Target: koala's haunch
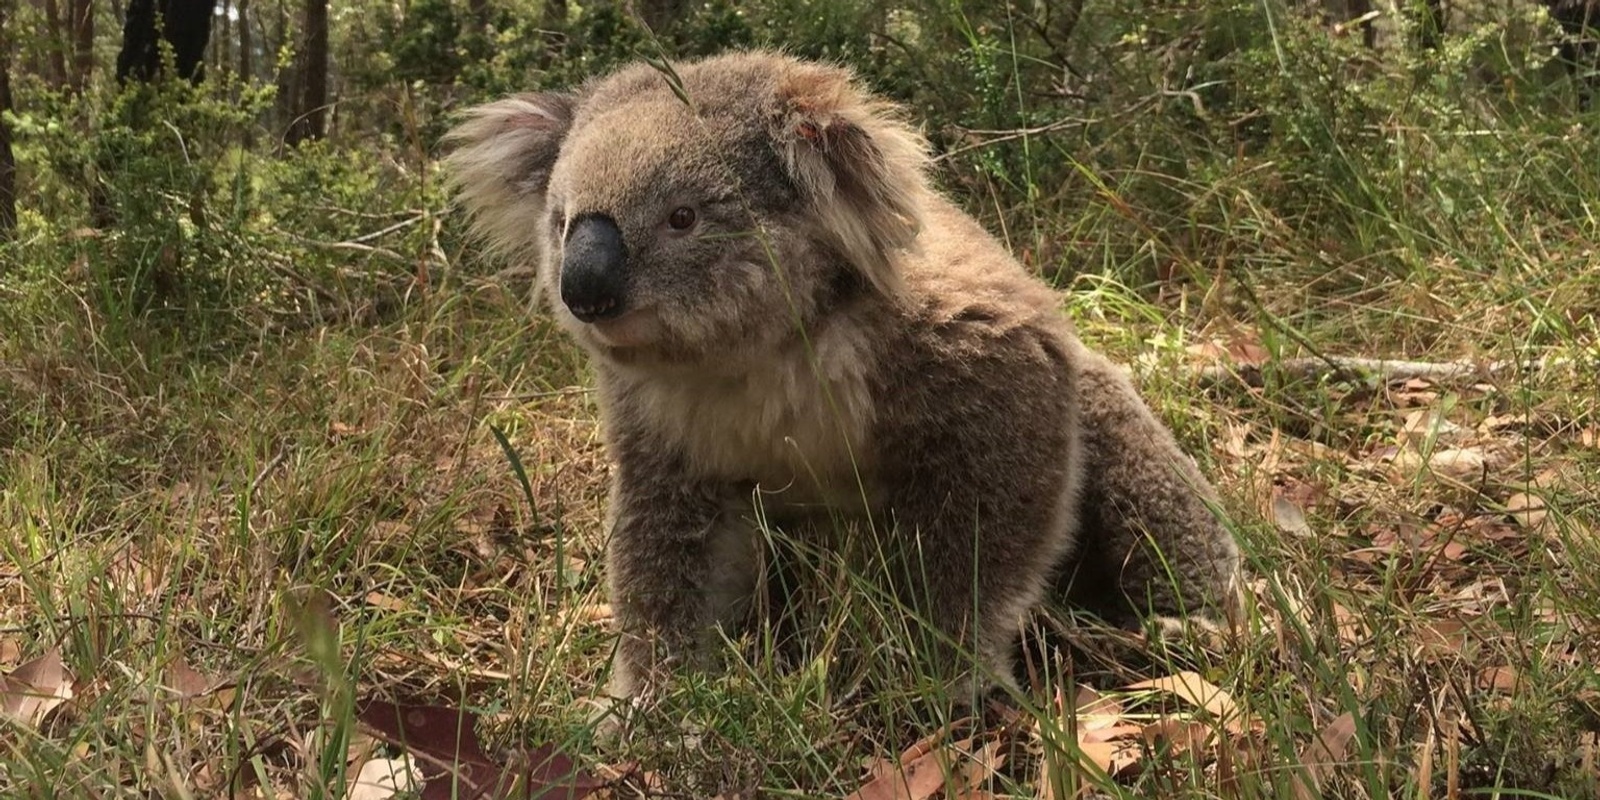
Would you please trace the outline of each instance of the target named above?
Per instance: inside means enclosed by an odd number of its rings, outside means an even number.
[[[677,87],[643,64],[588,82],[572,92],[520,95],[475,108],[453,132],[446,166],[477,230],[497,251],[538,265],[541,291],[556,318],[592,357],[614,475],[608,511],[610,591],[622,632],[613,690],[631,696],[673,662],[695,661],[715,623],[733,620],[749,602],[760,561],[751,497],[787,520],[830,514],[872,520],[873,533],[915,565],[908,601],[954,640],[970,643],[1004,681],[1022,614],[1053,592],[1120,620],[1143,614],[1217,616],[1229,608],[1240,566],[1235,544],[1211,514],[1212,490],[1117,369],[1077,341],[1052,289],[1028,274],[980,225],[930,188],[925,143],[889,104],[859,89],[845,70],[755,51],[677,65]]]

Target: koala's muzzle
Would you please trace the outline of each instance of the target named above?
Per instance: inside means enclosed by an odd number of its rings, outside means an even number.
[[[561,266],[560,293],[563,302],[575,317],[586,323],[616,317],[626,309],[626,269],[627,251],[620,228],[611,217],[601,214],[584,214],[573,220],[569,228]]]

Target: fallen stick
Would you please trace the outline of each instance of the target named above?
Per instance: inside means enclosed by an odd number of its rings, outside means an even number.
[[[1373,376],[1387,383],[1416,379],[1440,383],[1458,382],[1467,379],[1488,380],[1511,373],[1532,373],[1576,364],[1577,360],[1569,358],[1544,358],[1516,361],[1479,362],[1461,361],[1438,362],[1331,356],[1322,358],[1311,357],[1286,359],[1257,365],[1221,363],[1204,366],[1197,371],[1201,386],[1208,387],[1226,383],[1240,382],[1253,387],[1262,387],[1265,372],[1274,372],[1295,379],[1303,380],[1324,378],[1349,379]]]

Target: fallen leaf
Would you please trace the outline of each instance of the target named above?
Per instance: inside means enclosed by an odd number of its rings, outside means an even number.
[[[577,767],[573,760],[548,745],[513,755],[505,765],[485,754],[476,734],[477,715],[463,709],[429,705],[400,705],[374,700],[360,711],[357,718],[378,738],[407,751],[416,758],[424,779],[423,800],[468,797],[495,800],[514,796],[520,798],[584,798],[605,784]]]
[[[409,755],[399,757],[371,759],[362,764],[354,779],[347,784],[345,800],[386,800],[399,792],[414,792],[420,784],[423,774]]]
[[[1455,655],[1463,652],[1470,640],[1470,633],[1464,621],[1458,618],[1445,618],[1423,623],[1421,627],[1415,629],[1415,638],[1424,651],[1432,655]]]
[[[1515,693],[1522,686],[1522,680],[1519,672],[1515,667],[1507,666],[1494,666],[1481,669],[1477,677],[1477,683],[1480,689],[1489,690],[1509,694]]]
[[[1170,755],[1175,756],[1190,752],[1201,752],[1207,750],[1215,733],[1214,729],[1210,726],[1197,722],[1168,717],[1160,719],[1144,726],[1141,732],[1141,737],[1153,750],[1165,748]]]
[[[1208,341],[1193,343],[1185,347],[1185,351],[1192,357],[1191,362],[1196,363],[1221,363],[1226,362],[1229,356],[1228,350],[1223,346],[1214,342]]]
[[[1139,762],[1143,754],[1138,741],[1133,739],[1102,742],[1080,742],[1077,747],[1087,758],[1108,775],[1115,776],[1122,774]]]
[[[1437,451],[1428,458],[1428,466],[1431,471],[1461,480],[1480,477],[1485,471],[1488,463],[1488,459],[1483,447],[1449,448]]]
[[[376,590],[371,590],[365,596],[365,601],[367,605],[386,611],[397,613],[409,610],[409,606],[402,600]]]
[[[1524,492],[1519,492],[1510,496],[1505,503],[1506,510],[1523,528],[1538,529],[1546,519],[1548,512],[1545,501],[1539,496]]]
[[[898,770],[902,764],[909,763],[932,751],[935,745],[946,737],[957,725],[964,724],[968,720],[962,720],[948,723],[902,750],[897,759],[873,758],[867,764],[867,783]]]
[[[1303,510],[1293,501],[1281,494],[1275,493],[1273,497],[1273,512],[1274,520],[1280,531],[1296,536],[1305,537],[1312,535],[1312,530],[1305,518]]]
[[[1241,336],[1231,339],[1228,345],[1228,353],[1237,364],[1248,366],[1260,366],[1266,363],[1271,357],[1271,352],[1253,337],[1248,338]]]
[[[963,761],[960,768],[963,778],[958,785],[959,796],[971,798],[989,794],[980,787],[996,774],[1005,763],[1006,757],[1000,750],[1000,742],[992,739],[972,753],[970,758]]]
[[[200,696],[208,692],[216,682],[193,668],[181,656],[174,659],[168,666],[164,685],[184,699]]]
[[[848,796],[850,800],[926,800],[942,790],[951,774],[955,759],[950,751],[958,752],[971,747],[973,739],[969,738],[956,743],[945,749],[930,750],[909,760],[902,760],[900,764],[877,776]]]
[[[1400,431],[1400,439],[1406,442],[1417,443],[1431,440],[1444,441],[1455,441],[1466,429],[1444,417],[1442,412],[1435,408],[1421,408],[1408,413],[1402,423]]]
[[[1296,800],[1313,800],[1320,797],[1319,789],[1337,764],[1344,760],[1355,733],[1355,721],[1352,713],[1346,711],[1320,731],[1317,736],[1300,754],[1299,761],[1305,769],[1304,774],[1295,774],[1293,784]],[[1307,776],[1311,783],[1306,785]]]
[[[1192,671],[1184,671],[1167,677],[1139,682],[1125,687],[1129,691],[1146,690],[1155,690],[1173,694],[1205,710],[1221,720],[1234,714],[1236,706],[1229,693]]]
[[[73,696],[70,677],[66,671],[58,649],[52,648],[36,658],[20,665],[0,681],[0,713],[30,727],[37,727],[48,714]]]

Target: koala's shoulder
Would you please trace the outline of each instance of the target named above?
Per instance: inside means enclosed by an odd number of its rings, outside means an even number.
[[[903,263],[910,309],[914,317],[928,324],[944,327],[953,322],[972,323],[989,332],[1028,328],[1052,335],[1072,337],[1071,324],[1061,312],[1061,295],[1037,276],[1027,271],[979,222],[947,200],[936,197],[928,203],[917,249],[907,254]]]

